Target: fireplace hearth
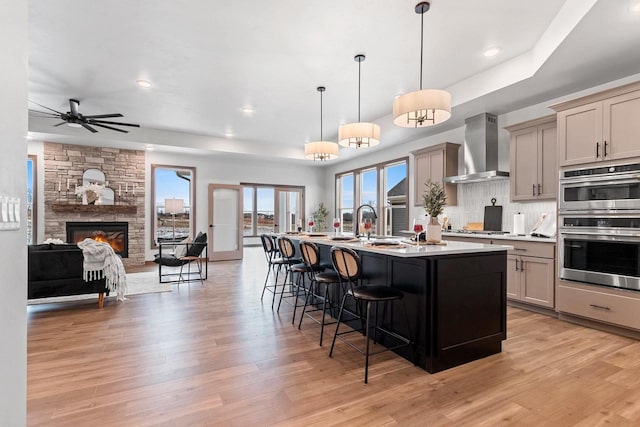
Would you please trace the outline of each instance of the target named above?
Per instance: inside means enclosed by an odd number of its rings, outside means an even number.
[[[97,222],[66,222],[67,243],[77,243],[87,238],[108,243],[113,248],[115,252],[123,258],[128,258],[128,222]]]

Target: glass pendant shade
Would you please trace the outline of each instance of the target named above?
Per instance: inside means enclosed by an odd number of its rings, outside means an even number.
[[[361,148],[372,147],[378,145],[380,141],[380,126],[374,123],[358,122],[343,125],[339,127],[339,144],[344,147]]]
[[[315,141],[304,144],[304,154],[307,159],[323,161],[330,160],[334,159],[338,157],[339,150],[339,146],[335,142],[327,141]]]
[[[395,98],[393,104],[393,112],[394,124],[403,127],[423,127],[435,125],[443,122],[447,120],[451,117],[451,96],[449,92],[443,90],[431,89],[425,89],[401,95]]]

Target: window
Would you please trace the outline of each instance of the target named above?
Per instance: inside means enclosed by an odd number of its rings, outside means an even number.
[[[368,204],[375,208],[378,218],[375,224],[375,233],[386,235],[397,235],[399,231],[408,229],[408,214],[407,205],[408,201],[407,182],[408,172],[407,160],[406,158],[371,166],[360,169],[336,175],[336,211],[342,222],[343,232],[354,232],[353,221],[374,217],[369,209],[362,209],[360,213],[361,218],[355,219],[353,217],[358,206]]]
[[[179,241],[189,236],[195,237],[195,168],[189,167],[157,165],[151,165],[151,191],[152,221],[152,246],[157,246],[157,243]]]
[[[37,240],[37,235],[36,206],[37,208],[36,199],[36,156],[32,155],[29,155],[27,161],[27,192],[26,207],[27,211],[26,215],[27,231],[27,244],[35,244]]]
[[[302,225],[302,214],[304,207],[303,201],[304,197],[304,187],[287,187],[262,184],[252,184],[242,183],[244,198],[244,217],[243,236],[247,238],[256,237],[262,234],[277,233],[289,231],[295,231],[297,227]]]
[[[336,180],[336,200],[337,214],[340,219],[343,232],[353,232],[354,194],[354,173],[348,173],[338,177]]]

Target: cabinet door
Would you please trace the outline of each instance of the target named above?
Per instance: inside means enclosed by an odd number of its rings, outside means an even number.
[[[552,308],[554,307],[554,282],[555,278],[554,269],[554,260],[545,258],[521,257],[522,260],[520,268],[521,280],[521,293],[520,297],[521,301],[541,306]]]
[[[557,144],[557,128],[556,123],[550,123],[538,127],[538,182],[541,191],[537,192],[539,198],[552,199],[556,199],[558,188]]]
[[[563,111],[558,113],[558,153],[560,166],[573,165],[594,162],[602,159],[603,152],[602,125],[602,102],[595,102]]]
[[[536,198],[537,190],[537,127],[532,127],[515,132],[511,135],[510,142],[510,165],[511,171],[510,178],[511,200],[531,200]]]
[[[507,284],[506,291],[508,299],[521,300],[520,283],[520,258],[515,256],[507,256]]]
[[[603,138],[606,143],[606,154],[603,148],[603,156],[607,159],[619,159],[640,156],[640,91],[636,91],[608,99],[603,101],[604,116],[603,117]]]
[[[414,190],[414,206],[423,206],[423,196],[425,188],[424,184],[430,177],[429,160],[430,162],[429,153],[423,153],[415,156],[414,161]]]

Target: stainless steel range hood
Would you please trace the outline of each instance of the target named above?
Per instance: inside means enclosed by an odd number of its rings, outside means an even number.
[[[465,119],[465,140],[463,145],[464,155],[464,166],[465,172],[463,175],[444,177],[444,183],[457,183],[459,184],[473,182],[484,181],[492,179],[504,179],[509,177],[509,172],[498,171],[498,137],[497,116],[488,113],[485,113]]]

